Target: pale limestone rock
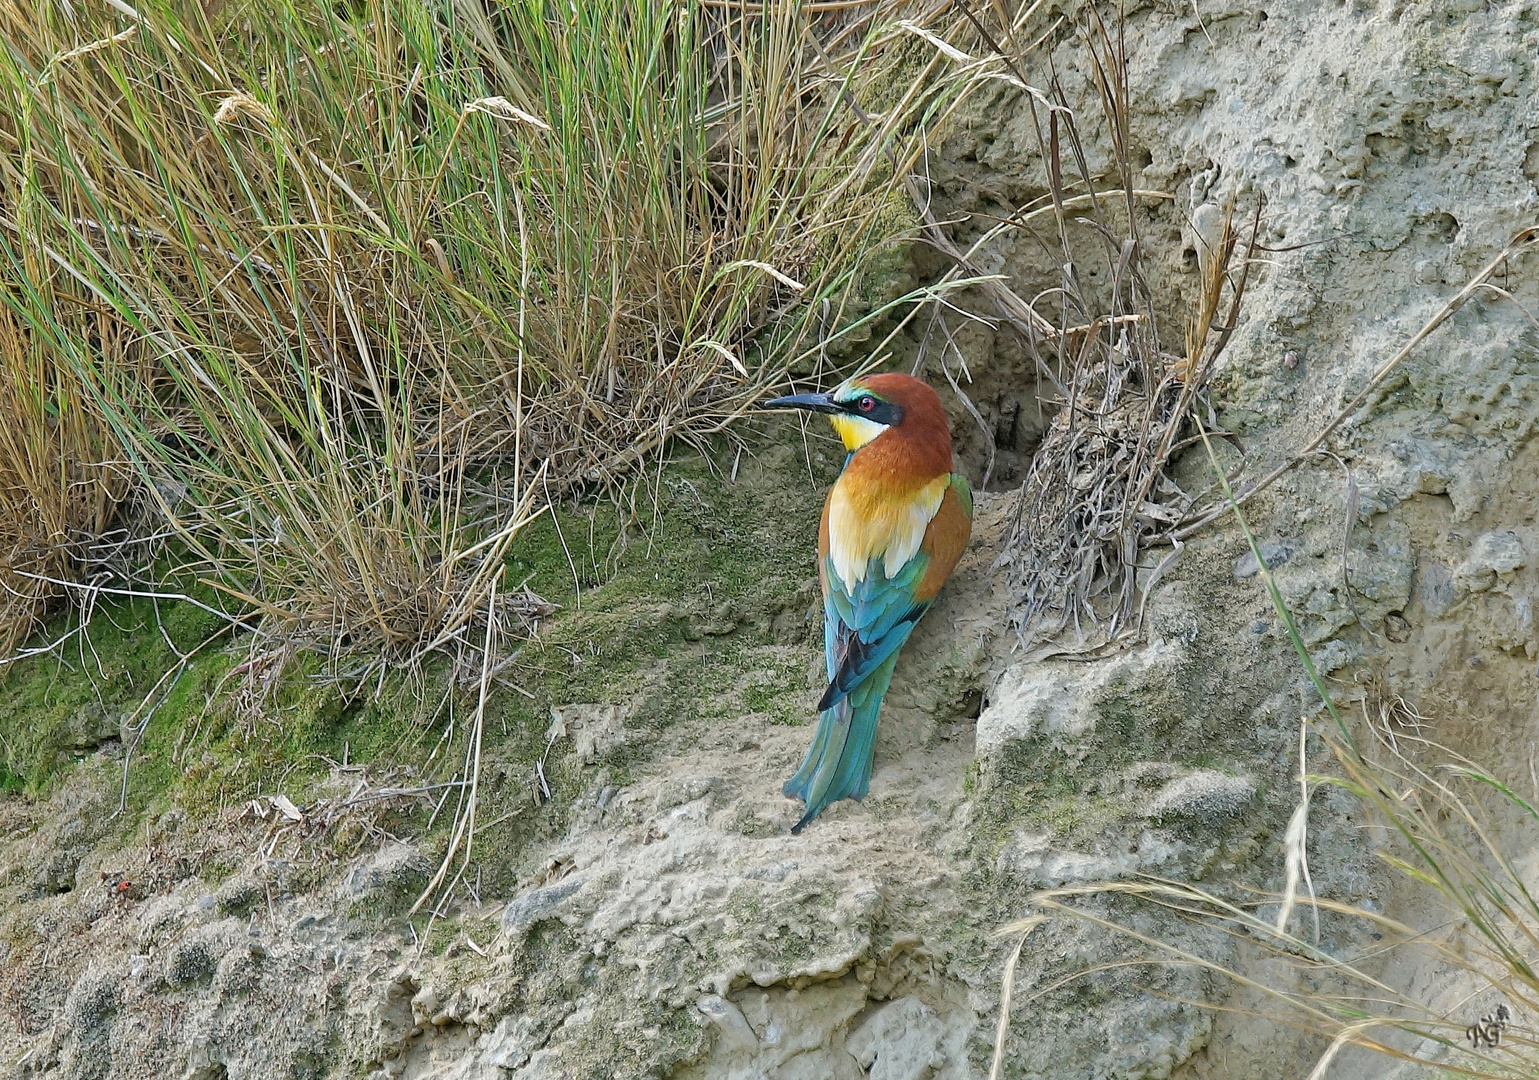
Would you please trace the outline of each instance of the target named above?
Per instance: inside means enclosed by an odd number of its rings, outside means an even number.
[[[946,1065],[945,1041],[946,1027],[931,1008],[917,997],[902,997],[877,1007],[852,1031],[846,1041],[846,1047],[863,1069],[867,1070],[867,1080],[926,1080]]]

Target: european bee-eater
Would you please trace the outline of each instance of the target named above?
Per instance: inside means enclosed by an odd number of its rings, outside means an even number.
[[[845,798],[862,799],[868,790],[879,710],[901,648],[960,558],[971,532],[972,500],[968,481],[955,470],[949,426],[938,395],[928,384],[902,373],[884,373],[849,380],[830,393],[799,394],[765,401],[766,408],[795,408],[828,414],[848,453],[841,474],[826,498],[819,534],[819,573],[824,599],[827,687],[818,705],[821,715],[810,748],[795,775],[783,787],[785,795],[802,799],[806,810],[792,832],[797,834],[832,802]]]

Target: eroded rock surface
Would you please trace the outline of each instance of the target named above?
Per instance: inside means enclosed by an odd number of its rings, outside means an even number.
[[[809,733],[773,710],[674,716],[660,731],[637,701],[558,702],[553,753],[573,755],[583,781],[557,840],[507,854],[520,888],[456,910],[425,947],[396,917],[435,866],[411,844],[385,844],[345,866],[303,874],[233,822],[196,836],[163,819],[127,848],[99,843],[119,765],[106,746],[44,803],[0,805],[4,933],[0,948],[0,1070],[9,1075],[247,1077],[371,1076],[503,1080],[648,1076],[681,1080],[958,1079],[986,1074],[1008,944],[992,936],[1035,892],[1145,875],[1263,888],[1279,884],[1279,839],[1297,794],[1298,719],[1313,703],[1241,539],[1223,522],[1194,539],[1151,597],[1143,644],[1095,661],[1015,654],[995,567],[1009,496],[980,494],[976,544],[907,649],[884,716],[869,799],[836,805],[800,838],[786,834],[798,811],[778,793]],[[1266,195],[1269,254],[1214,385],[1222,419],[1263,467],[1301,447],[1539,207],[1539,15],[1533,2],[1432,4],[1205,1],[1129,12],[1133,129],[1145,187],[1177,197],[1147,208],[1155,287],[1173,317],[1195,289],[1201,239],[1222,200]],[[1416,351],[1314,459],[1248,506],[1262,552],[1319,668],[1345,690],[1375,678],[1439,718],[1438,738],[1468,752],[1533,738],[1539,550],[1535,331],[1518,305],[1487,291]],[[1021,953],[1004,1075],[1017,1078],[1234,1078],[1306,1074],[1321,1047],[1258,1020],[1195,1007],[1219,989],[1196,969],[1122,966],[1127,943],[1084,923],[1056,922],[1035,930]],[[1042,192],[1035,140],[1017,93],[1002,84],[981,96],[931,162],[938,216],[986,215],[956,228],[963,241]],[[957,404],[952,418],[975,478],[994,442],[996,486],[1017,484],[1041,420],[1029,359],[1007,331],[971,320],[955,327],[987,433]],[[1326,791],[1313,807],[1310,857],[1317,890],[1344,903],[1393,904],[1350,801]],[[810,716],[822,663],[801,615],[781,613],[742,671],[743,685],[790,693],[793,710]],[[1019,287],[1053,278],[1041,248],[1028,236],[980,254],[979,269],[1011,273]],[[1224,958],[1224,943],[1093,895],[1088,907]],[[1097,109],[1077,49],[1064,45],[1059,66],[1092,117]],[[690,623],[702,650],[736,624],[728,610]],[[233,861],[223,882],[203,882],[190,868],[213,847]],[[1539,294],[1520,263],[1500,283],[1534,312]],[[627,775],[613,774],[603,755],[617,746],[647,749]],[[1332,1076],[1381,1076],[1383,1064],[1342,1056]],[[1188,491],[1206,475],[1203,458],[1177,465]],[[1105,163],[1110,149],[1092,121],[1089,153]],[[106,884],[127,870],[132,896]]]

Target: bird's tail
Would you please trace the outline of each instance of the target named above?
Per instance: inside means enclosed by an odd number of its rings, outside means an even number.
[[[813,740],[799,769],[783,788],[784,795],[804,800],[806,811],[791,831],[797,834],[830,804],[844,798],[862,799],[867,792],[871,771],[875,736],[881,704],[892,677],[897,657],[896,652],[879,665],[846,696],[821,713]]]

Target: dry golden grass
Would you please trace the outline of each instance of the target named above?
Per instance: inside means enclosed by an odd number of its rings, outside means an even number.
[[[1316,1038],[1322,1048],[1308,1080],[1324,1078],[1343,1049],[1350,1046],[1457,1075],[1498,1080],[1539,1077],[1539,1044],[1533,1020],[1539,1007],[1539,888],[1526,853],[1512,852],[1501,837],[1519,837],[1539,823],[1539,810],[1509,785],[1481,767],[1403,729],[1365,753],[1328,733],[1317,732],[1331,748],[1338,769],[1330,775],[1309,777],[1310,785],[1334,784],[1352,793],[1369,812],[1379,857],[1402,880],[1395,896],[1423,901],[1419,922],[1414,924],[1354,903],[1319,896],[1250,894],[1149,878],[1045,891],[1029,898],[1034,915],[1003,928],[1001,934],[1022,938],[1050,919],[1085,921],[1125,941],[1127,962],[1197,968],[1238,993],[1239,1004],[1219,998],[1210,1007],[1235,1010]],[[1158,935],[1136,929],[1129,905],[1157,908],[1197,930],[1184,945],[1169,928]],[[1382,714],[1366,724],[1382,738]],[[996,1063],[1001,1059],[1006,1031],[1003,1017]],[[1060,986],[1090,973],[1067,973]]]
[[[20,344],[6,354],[21,410],[29,387],[51,377],[83,406],[59,450],[75,469],[51,497],[16,483],[7,525],[48,548],[104,530],[124,488],[92,486],[91,461],[127,461],[146,505],[176,534],[185,569],[264,617],[268,631],[409,661],[468,637],[517,532],[563,492],[620,484],[671,439],[702,440],[722,430],[794,362],[818,359],[831,340],[879,314],[859,300],[862,269],[873,250],[905,229],[899,189],[924,137],[964,88],[941,56],[913,59],[887,25],[892,5],[629,3],[478,5],[372,0],[343,7],[307,0],[266,11],[172,0],[70,13],[0,0],[0,290]],[[47,503],[71,504],[99,493],[99,511],[65,524]],[[28,458],[33,489],[52,464]],[[46,348],[47,373],[18,361]]]
[[[24,332],[7,312],[0,312],[0,656],[9,656],[61,591],[60,582],[76,582],[102,554],[101,543],[113,527],[117,510],[130,489],[129,469],[116,454],[115,444],[100,415],[78,394],[78,386],[46,346]],[[98,333],[111,333],[110,324],[99,324]]]
[[[1154,288],[1146,278],[1147,241],[1139,232],[1140,202],[1172,196],[1137,188],[1130,132],[1126,55],[1120,22],[1110,27],[1092,9],[1078,26],[1038,5],[961,4],[993,69],[987,75],[1019,88],[1021,108],[1030,116],[1041,162],[1042,196],[996,224],[964,254],[952,247],[932,220],[926,235],[962,265],[979,249],[1001,237],[1029,236],[1051,253],[1061,274],[1027,300],[998,279],[983,285],[992,306],[1026,343],[1054,413],[1023,483],[1002,558],[1011,590],[1011,618],[1023,644],[1035,645],[1072,631],[1058,646],[1082,653],[1122,646],[1139,635],[1143,596],[1159,576],[1145,565],[1149,549],[1171,543],[1172,535],[1208,492],[1182,492],[1167,471],[1173,455],[1194,441],[1192,419],[1203,405],[1208,376],[1230,337],[1252,263],[1229,211],[1203,254],[1200,296],[1181,354],[1163,346]],[[1113,153],[1101,173],[1092,169],[1073,103],[1046,53],[1067,38],[1078,41],[1098,94]],[[1260,214],[1245,226],[1253,249]]]

